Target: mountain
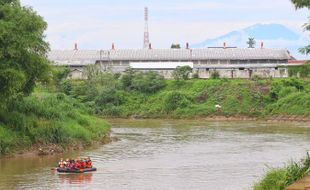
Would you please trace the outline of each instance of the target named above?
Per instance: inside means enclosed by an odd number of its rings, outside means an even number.
[[[226,42],[228,46],[240,47],[244,48],[249,46],[246,43],[250,37],[255,38],[256,42],[256,47],[260,47],[260,42],[264,42],[264,47],[269,48],[286,48],[290,51],[292,55],[299,59],[310,59],[309,56],[301,55],[298,51],[299,48],[310,44],[310,37],[303,33],[298,33],[281,24],[258,24],[239,30],[230,32],[222,36],[213,39],[209,39],[191,46],[193,48],[202,48],[218,46],[223,46],[223,43]]]

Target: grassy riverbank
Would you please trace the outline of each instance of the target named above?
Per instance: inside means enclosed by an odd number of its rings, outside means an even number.
[[[291,116],[310,117],[310,80],[293,78],[283,79],[259,79],[247,80],[237,79],[233,80],[223,79],[212,79],[206,80],[200,79],[184,80],[186,81],[165,80],[162,86],[153,91],[140,90],[144,88],[123,88],[123,80],[104,76],[100,80],[76,81],[67,81],[63,84],[62,88],[64,92],[80,101],[89,107],[97,114],[101,116],[126,118],[130,117],[143,118],[191,118],[202,117],[229,116],[236,117],[243,116],[261,118],[277,116]],[[218,111],[214,105],[220,105],[222,108]],[[151,85],[147,81],[145,85]]]
[[[62,94],[42,92],[39,92],[23,98],[13,101],[0,111],[0,156],[10,153],[28,151],[34,147],[43,149],[52,145],[54,150],[47,149],[46,151],[60,151],[78,149],[91,144],[95,141],[101,141],[108,137],[109,131],[109,125],[103,120],[90,115],[88,109],[82,104],[77,101]]]
[[[262,180],[256,183],[253,188],[255,190],[283,190],[290,185],[295,182],[302,178],[310,172],[310,158],[309,153],[308,153],[305,159],[301,160],[302,161],[296,162],[292,161],[282,168],[273,168],[269,170]]]

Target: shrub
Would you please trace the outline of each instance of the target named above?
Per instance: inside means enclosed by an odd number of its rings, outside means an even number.
[[[141,73],[136,73],[132,81],[132,88],[138,91],[146,93],[154,93],[164,87],[165,87],[166,83],[165,85],[164,77],[160,75],[156,72],[151,71],[149,72],[144,72],[146,73],[139,72]]]
[[[61,82],[62,81],[67,79],[70,73],[70,68],[68,67],[59,66],[55,67],[52,67],[52,72],[53,76],[52,80],[54,81],[48,81],[54,83],[56,86],[60,84]]]
[[[132,90],[132,82],[136,73],[136,71],[132,69],[127,69],[123,74],[121,77],[121,80],[120,80],[122,88],[125,90]]]
[[[137,72],[131,69],[129,69],[123,74],[120,81],[121,83],[122,88],[129,91],[131,90],[135,90],[146,93],[154,93],[166,86],[165,82],[164,77],[157,73],[152,71],[148,72]]]
[[[219,79],[220,77],[220,75],[218,71],[217,70],[213,70],[215,71],[212,71],[211,76],[212,79]]]
[[[122,103],[122,99],[121,95],[114,89],[106,88],[104,89],[102,89],[100,93],[96,98],[95,101],[96,105],[101,106],[106,106],[107,104],[114,105],[120,105]]]
[[[178,108],[183,108],[187,107],[190,103],[189,98],[185,95],[179,92],[170,92],[165,96],[164,101],[164,111],[169,112],[176,110]]]
[[[289,76],[292,77],[300,77],[305,78],[310,76],[310,63],[308,62],[309,63],[299,66],[293,66],[289,67]]]
[[[71,82],[67,80],[66,80],[60,83],[60,91],[66,94],[66,95],[70,95],[73,88]]]
[[[177,80],[188,80],[191,72],[192,72],[192,68],[189,66],[181,66],[183,67],[178,66],[173,72],[173,74],[172,74],[174,79]]]
[[[89,80],[91,80],[98,77],[101,73],[101,71],[99,65],[89,65],[84,68],[84,72],[83,75]]]

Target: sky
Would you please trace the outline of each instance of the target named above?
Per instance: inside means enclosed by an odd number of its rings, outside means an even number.
[[[23,5],[32,7],[45,19],[48,24],[46,35],[52,49],[72,49],[77,42],[80,49],[102,49],[111,48],[111,44],[115,43],[116,48],[122,49],[127,48],[142,48],[143,44],[144,20],[144,8],[146,5],[149,9],[149,22],[150,40],[154,48],[169,48],[172,43],[179,43],[183,46],[187,42],[193,44],[201,42],[207,39],[214,38],[234,30],[238,30],[259,23],[273,23],[284,24],[302,35],[302,26],[307,20],[310,11],[305,9],[296,11],[290,0],[178,0],[21,0]]]

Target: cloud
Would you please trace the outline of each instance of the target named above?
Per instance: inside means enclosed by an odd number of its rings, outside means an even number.
[[[151,38],[154,47],[162,48],[169,47],[172,42],[184,43],[189,42],[198,42],[221,35],[233,30],[237,30],[258,23],[266,23],[270,22],[284,24],[301,33],[301,27],[310,12],[306,10],[296,11],[290,1],[276,0],[254,0],[250,1],[246,0],[226,0],[213,1],[209,0],[171,0],[167,1],[159,0],[134,0],[130,1],[120,0],[92,0],[91,2],[86,0],[55,0],[51,1],[33,0],[22,0],[22,4],[33,6],[36,11],[46,19],[49,25],[47,32],[47,38],[50,43],[52,48],[63,49],[67,49],[71,48],[75,42],[78,42],[81,48],[89,49],[106,48],[110,48],[112,41],[116,43],[117,47],[122,48],[138,48],[142,47],[143,33],[144,26],[143,19],[143,7],[147,5],[150,10],[150,21],[149,25]]]

